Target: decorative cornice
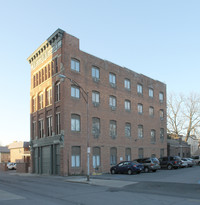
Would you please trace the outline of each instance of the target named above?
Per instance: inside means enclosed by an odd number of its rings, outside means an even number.
[[[27,59],[30,64],[31,64],[31,68],[33,69],[39,64],[43,61],[50,55],[54,53],[57,49],[61,47],[62,43],[62,40],[64,31],[60,29],[57,29],[43,44],[30,55]]]

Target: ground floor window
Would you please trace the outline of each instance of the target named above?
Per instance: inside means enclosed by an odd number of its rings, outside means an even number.
[[[73,146],[72,149],[71,162],[71,166],[74,167],[80,167],[81,154],[81,150],[80,146]]]
[[[110,165],[116,165],[117,163],[117,148],[114,147],[110,149]]]
[[[100,148],[98,147],[94,147],[93,150],[93,159],[92,157],[93,161],[93,168],[98,168],[100,165]]]

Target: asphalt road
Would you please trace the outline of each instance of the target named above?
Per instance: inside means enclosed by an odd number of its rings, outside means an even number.
[[[195,167],[193,168],[189,168],[174,170],[161,170],[155,173],[142,173],[139,175],[112,175],[108,174],[100,176],[96,176],[92,177],[91,181],[100,182],[105,182],[97,184],[74,183],[67,181],[70,177],[26,175],[19,175],[12,172],[4,172],[0,173],[0,205],[8,205],[13,204],[28,205],[55,205],[59,204],[64,205],[100,205],[114,204],[119,205],[134,204],[145,205],[158,204],[167,205],[171,204],[176,205],[200,205],[200,167]],[[122,186],[110,186],[113,182]]]

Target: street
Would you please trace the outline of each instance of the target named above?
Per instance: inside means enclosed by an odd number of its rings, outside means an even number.
[[[142,205],[157,204],[193,205],[200,204],[200,166],[191,168],[187,168],[175,170],[160,170],[155,173],[142,173],[138,175],[114,175],[106,174],[98,176],[92,176],[89,184],[85,183],[84,178],[79,176],[66,177],[54,176],[45,176],[26,174],[18,174],[14,171],[2,172],[0,174],[0,205],[20,204],[23,205],[27,204],[31,205],[36,204],[41,205],[46,204],[51,205],[62,204],[72,205],[114,204],[118,205],[123,204],[138,204]]]

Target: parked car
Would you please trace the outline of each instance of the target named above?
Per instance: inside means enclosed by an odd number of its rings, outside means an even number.
[[[176,169],[180,167],[181,163],[181,158],[177,156],[173,157],[171,156],[167,156],[169,157],[162,157],[159,159],[161,168],[167,168],[169,170],[174,169],[172,168]]]
[[[195,161],[196,165],[200,165],[200,156],[196,155],[198,156],[192,156],[192,159]]]
[[[144,172],[146,173],[151,171],[154,172],[156,172],[159,168],[160,170],[160,163],[158,159],[156,158],[142,158],[140,159],[135,159],[134,161],[138,162],[139,163],[143,164],[144,168]]]
[[[112,174],[116,174],[120,173],[122,174],[126,173],[124,174],[128,174],[130,175],[134,173],[138,173],[138,174],[144,169],[143,165],[135,162],[129,161],[125,161],[121,162],[118,164],[110,168],[111,175]]]
[[[193,162],[187,158],[182,158],[182,161],[186,162],[188,167],[192,167],[193,166]]]
[[[183,168],[188,167],[188,165],[187,161],[185,161],[182,159],[181,158],[180,167]]]
[[[14,170],[15,169],[16,171],[16,163],[12,163],[10,162],[8,163],[7,164],[7,168],[10,170]]]
[[[192,166],[194,166],[196,164],[194,160],[191,158],[186,158],[192,162]]]

